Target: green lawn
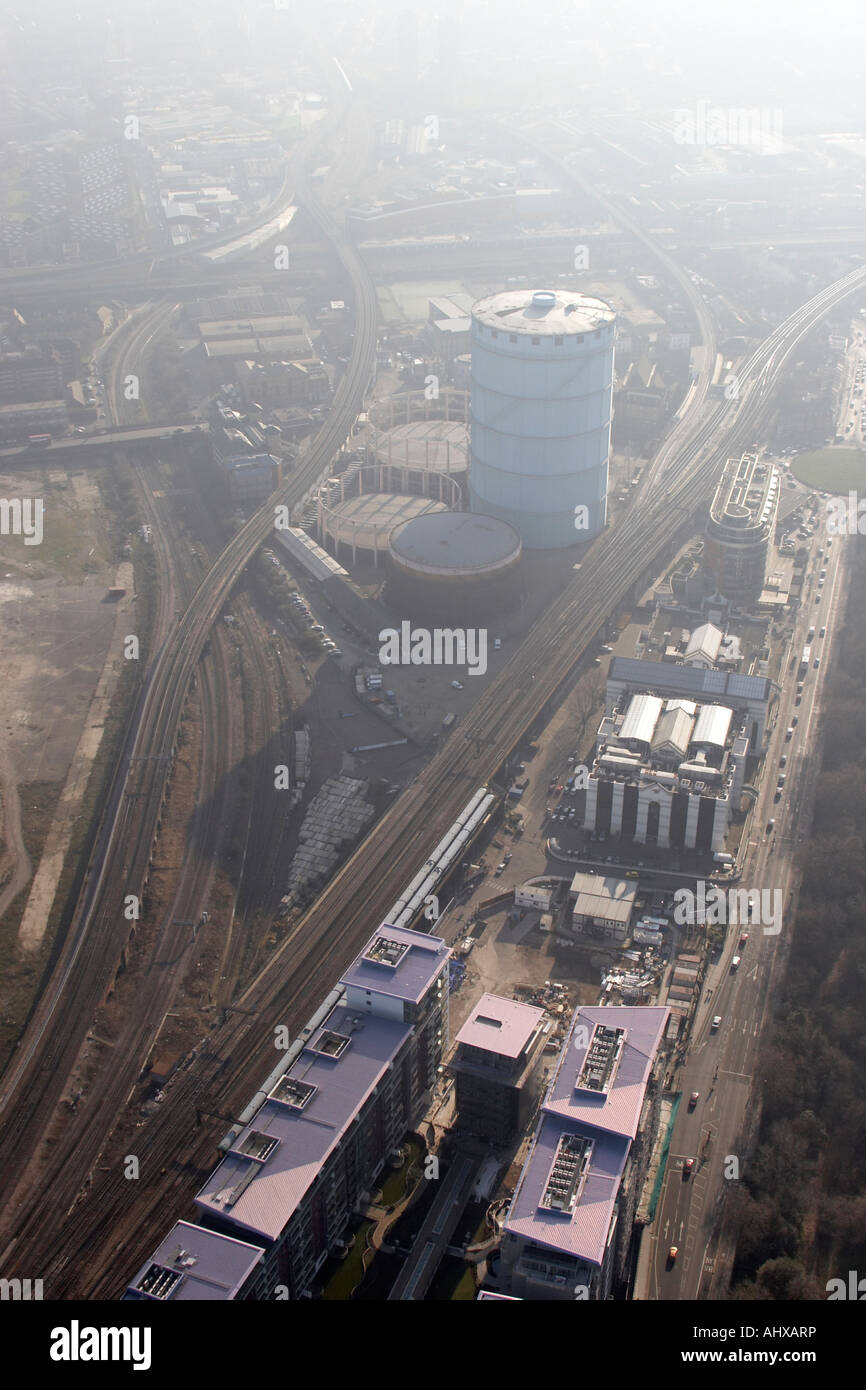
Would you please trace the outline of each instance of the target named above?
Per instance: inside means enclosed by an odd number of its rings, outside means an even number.
[[[842,447],[834,448],[829,447],[800,455],[792,461],[791,472],[803,484],[823,491],[840,493],[866,488],[866,450]]]
[[[374,1223],[364,1220],[357,1229],[346,1260],[329,1262],[324,1271],[324,1280],[323,1299],[328,1300],[347,1301],[363,1276],[363,1259],[366,1248],[366,1235]]]

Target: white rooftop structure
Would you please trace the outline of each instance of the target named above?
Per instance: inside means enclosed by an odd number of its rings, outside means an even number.
[[[695,629],[692,633],[683,656],[683,660],[686,664],[710,667],[715,666],[724,638],[722,630],[710,623],[705,623]]]

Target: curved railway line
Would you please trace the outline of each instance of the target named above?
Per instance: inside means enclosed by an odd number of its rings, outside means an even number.
[[[56,1163],[49,1184],[41,1184],[3,1214],[3,1273],[43,1271],[50,1297],[111,1295],[121,1289],[139,1248],[151,1240],[153,1215],[163,1220],[171,1182],[190,1192],[211,1165],[214,1132],[250,1093],[250,1074],[273,1063],[267,1032],[275,1021],[301,1026],[312,998],[323,995],[370,932],[476,787],[494,775],[523,734],[572,671],[613,606],[646,571],[714,482],[719,456],[749,443],[788,351],[831,306],[866,282],[866,271],[859,269],[809,301],[767,339],[749,361],[738,402],[721,404],[702,420],[712,354],[670,437],[654,461],[626,518],[591,545],[582,570],[514,655],[462,725],[374,829],[236,1003],[236,1008],[171,1084],[166,1099],[142,1137],[142,1179],[134,1188],[117,1171],[97,1176],[72,1222],[55,1219],[77,1202],[81,1180],[73,1164]],[[111,986],[128,927],[122,916],[123,897],[145,886],[165,795],[167,765],[173,755],[190,681],[214,621],[250,558],[272,530],[275,504],[298,505],[344,443],[371,378],[375,359],[377,306],[373,283],[360,257],[302,179],[298,199],[336,251],[355,288],[356,335],[349,366],[335,397],[332,413],[296,473],[231,541],[213,566],[147,672],[127,747],[107,805],[94,864],[58,964],[4,1079],[0,1107],[6,1133],[0,1139],[0,1175],[8,1192],[51,1115],[70,1064],[97,1007]],[[670,270],[686,291],[710,346],[713,337],[703,302],[671,261]],[[224,1117],[191,1130],[196,1109]]]
[[[714,486],[719,458],[750,443],[766,407],[768,394],[794,344],[836,303],[866,283],[866,269],[859,269],[818,295],[770,335],[749,361],[739,401],[720,403],[668,465],[659,494],[641,517],[633,509],[612,534],[593,543],[591,558],[535,632],[523,644],[465,722],[369,836],[237,1002],[238,1010],[213,1032],[189,1068],[174,1080],[159,1113],[147,1127],[146,1162],[134,1194],[118,1172],[98,1180],[72,1222],[45,1239],[45,1210],[33,1207],[20,1228],[10,1264],[17,1264],[17,1245],[28,1252],[28,1268],[45,1268],[52,1296],[114,1297],[152,1238],[152,1220],[191,1194],[212,1164],[214,1138],[250,1094],[250,1075],[263,1073],[274,1062],[269,1030],[279,1021],[300,1028],[309,998],[323,995],[393,902],[395,883],[407,881],[476,787],[491,777],[574,667],[614,604],[639,580],[672,534]],[[195,1110],[206,1112],[200,1129],[190,1132]],[[124,1248],[124,1270],[117,1269],[118,1249]],[[474,753],[466,740],[479,739]]]

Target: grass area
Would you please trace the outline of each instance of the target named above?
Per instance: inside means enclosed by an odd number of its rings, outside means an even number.
[[[331,1263],[326,1267],[323,1299],[331,1301],[348,1301],[364,1275],[363,1258],[366,1247],[367,1234],[374,1224],[370,1221],[363,1221],[356,1231],[347,1256],[344,1260],[334,1262],[333,1272],[328,1275]]]
[[[381,1205],[387,1208],[397,1205],[411,1189],[419,1175],[418,1163],[424,1150],[420,1140],[412,1139],[407,1145],[408,1153],[405,1162],[398,1169],[391,1171],[381,1188]]]
[[[803,485],[829,492],[846,492],[852,489],[857,490],[866,487],[866,450],[841,447],[835,449],[829,447],[800,455],[792,463],[791,472]]]

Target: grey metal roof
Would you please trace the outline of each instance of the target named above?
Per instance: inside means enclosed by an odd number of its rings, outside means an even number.
[[[185,1221],[179,1221],[171,1229],[148,1260],[142,1265],[128,1287],[126,1296],[127,1300],[144,1299],[151,1301],[197,1301],[232,1300],[262,1257],[263,1248]]]
[[[732,719],[732,711],[725,706],[715,705],[701,705],[691,740],[693,744],[707,743],[719,747],[725,747]]]
[[[438,573],[480,570],[516,559],[520,552],[521,540],[517,530],[507,522],[491,517],[470,513],[439,512],[416,517],[395,528],[388,543],[393,554],[418,568]]]
[[[623,742],[632,739],[651,745],[656,726],[663,710],[663,700],[657,696],[642,693],[634,695],[631,699],[619,733],[619,739]]]
[[[377,1016],[365,1016],[357,1026],[352,1021],[356,1011],[338,1005],[326,1019],[326,1028],[351,1040],[336,1058],[306,1047],[286,1075],[304,1087],[315,1088],[301,1108],[270,1097],[261,1107],[197,1195],[195,1204],[212,1214],[229,1219],[243,1229],[272,1240],[278,1237],[328,1158],[410,1034],[410,1026]],[[242,1151],[252,1135],[280,1141],[262,1161]]]
[[[768,678],[697,668],[620,656],[611,658],[608,675],[608,681],[622,681],[628,686],[665,689],[674,693],[694,696],[700,700],[701,695],[734,700],[765,701],[769,699],[771,683]]]

